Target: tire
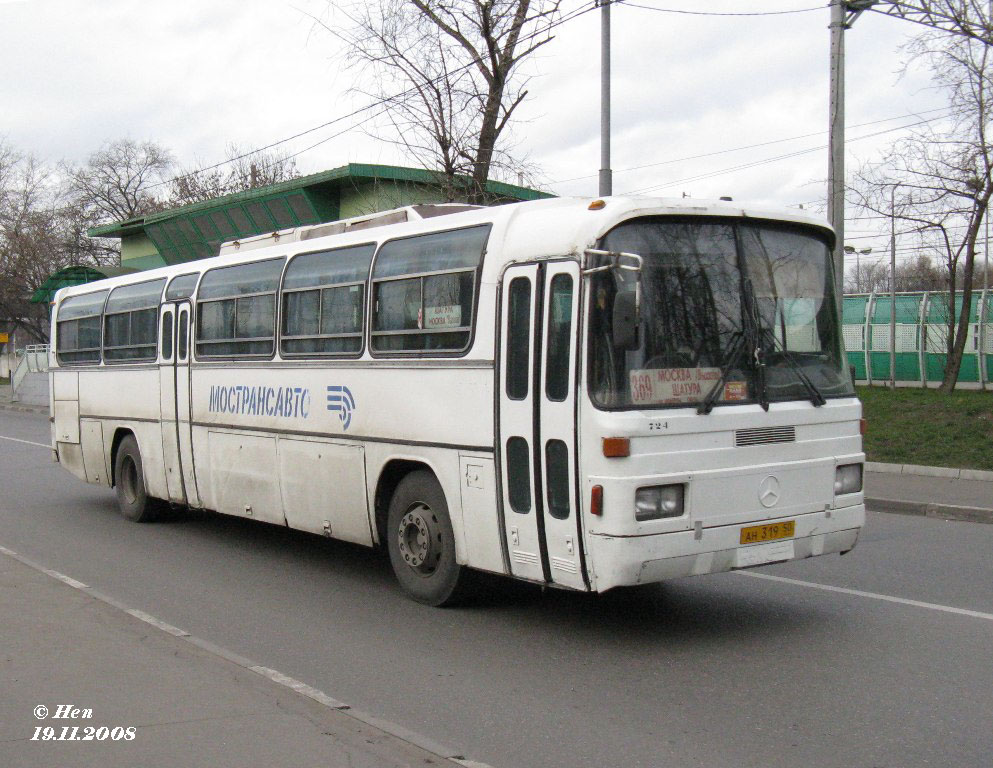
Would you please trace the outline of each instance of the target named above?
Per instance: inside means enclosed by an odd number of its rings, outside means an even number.
[[[153,522],[158,516],[161,507],[157,500],[148,497],[145,486],[141,456],[136,440],[133,436],[129,435],[121,440],[115,460],[115,484],[117,499],[122,516],[130,521],[142,523]]]
[[[433,606],[451,605],[459,600],[465,581],[465,568],[456,562],[454,535],[444,494],[434,475],[427,471],[417,471],[408,475],[400,482],[390,502],[386,532],[387,546],[392,566],[401,587],[414,601]]]

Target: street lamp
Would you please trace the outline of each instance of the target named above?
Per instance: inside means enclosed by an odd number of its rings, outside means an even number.
[[[858,283],[860,272],[860,266],[859,255],[867,255],[872,252],[872,248],[870,247],[859,250],[855,246],[849,245],[844,245],[844,252],[847,254],[856,256],[856,287],[858,287]]]

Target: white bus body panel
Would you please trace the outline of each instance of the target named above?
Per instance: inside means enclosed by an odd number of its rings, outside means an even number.
[[[833,492],[835,468],[842,464],[864,463],[859,430],[861,403],[853,399],[830,401],[818,409],[808,402],[773,403],[766,414],[758,405],[720,406],[708,415],[698,415],[695,409],[607,412],[588,407],[581,435],[588,472],[584,485],[588,558],[595,590],[602,591],[620,585],[644,583],[682,575],[716,572],[852,549],[865,518],[863,492],[836,497]],[[639,522],[634,515],[635,492],[640,487],[685,483],[684,514],[676,518]],[[794,537],[769,543],[741,545],[741,527],[779,520],[796,520]],[[736,447],[735,431],[755,427],[794,426],[796,440],[785,443]],[[630,438],[631,457],[608,459],[601,456],[600,441],[605,435]],[[603,486],[603,515],[598,517],[589,514],[589,498],[593,485]],[[764,480],[775,477],[777,498],[761,498]]]

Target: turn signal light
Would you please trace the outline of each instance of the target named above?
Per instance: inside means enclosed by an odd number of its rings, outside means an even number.
[[[596,516],[602,516],[603,512],[602,503],[603,505],[603,487],[600,485],[596,485],[592,487],[591,496],[590,514]]]
[[[589,205],[587,209],[592,211],[601,210],[606,207],[606,202],[601,199],[592,201]]]
[[[628,438],[624,437],[607,437],[602,439],[602,451],[605,458],[621,458],[630,456],[630,442]]]
[[[860,435],[864,436],[867,431],[867,421],[865,418],[861,418],[859,423],[860,429]]]

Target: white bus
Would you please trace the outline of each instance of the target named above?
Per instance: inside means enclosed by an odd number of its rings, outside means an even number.
[[[469,568],[563,588],[594,591],[852,550],[863,525],[861,411],[843,353],[831,258],[832,232],[825,223],[796,211],[772,213],[727,203],[609,198],[602,200],[555,199],[496,207],[413,206],[362,219],[288,230],[224,245],[219,256],[60,290],[53,313],[51,378],[54,459],[86,482],[116,487],[121,512],[132,521],[151,521],[165,502],[240,516],[386,549],[401,586],[417,601],[438,605],[457,599]]]

